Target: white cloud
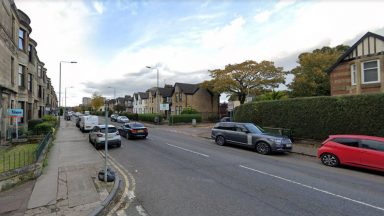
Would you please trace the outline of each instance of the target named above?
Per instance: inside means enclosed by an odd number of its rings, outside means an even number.
[[[270,18],[273,14],[277,13],[287,7],[295,3],[297,1],[295,0],[280,0],[279,2],[275,4],[271,10],[264,10],[260,12],[254,16],[254,20],[258,23],[266,23]]]
[[[263,11],[261,12],[256,15],[255,16],[254,18],[256,22],[260,23],[264,23],[267,22],[272,14],[272,11]]]
[[[98,14],[103,14],[104,10],[104,7],[102,2],[98,1],[93,1],[93,6],[95,10],[96,10]]]

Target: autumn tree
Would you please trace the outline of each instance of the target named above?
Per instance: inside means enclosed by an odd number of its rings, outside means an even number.
[[[300,54],[298,58],[298,66],[290,72],[295,76],[292,83],[289,84],[288,87],[291,91],[291,96],[296,97],[315,96],[330,95],[330,85],[329,76],[326,70],[331,67],[337,60],[349,47],[344,45],[340,45],[333,48],[325,47],[308,52]]]
[[[204,87],[214,92],[225,93],[238,98],[241,104],[243,104],[248,94],[256,95],[268,89],[277,88],[279,85],[284,83],[284,75],[283,68],[279,67],[275,67],[273,62],[269,61],[263,61],[259,63],[252,60],[248,60],[242,63],[226,65],[224,69],[219,69],[211,70],[210,74],[213,79],[209,81],[205,81],[203,84]]]
[[[91,99],[91,105],[94,110],[99,110],[104,104],[104,100],[105,100],[101,95],[96,92],[94,92]]]

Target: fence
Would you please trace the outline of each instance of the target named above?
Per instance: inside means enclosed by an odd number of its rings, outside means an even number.
[[[6,172],[12,170],[26,166],[34,163],[37,161],[43,150],[46,146],[51,137],[51,133],[49,133],[45,135],[45,137],[40,142],[37,146],[32,144],[27,144],[23,145],[22,144],[23,148],[18,148],[18,146],[14,147],[13,149],[8,152],[0,152],[0,173]]]

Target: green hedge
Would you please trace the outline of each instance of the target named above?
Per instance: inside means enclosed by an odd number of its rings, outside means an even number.
[[[48,122],[42,122],[44,123],[37,124],[34,128],[33,132],[36,134],[45,134],[49,132],[52,132],[53,131],[53,127],[52,123]]]
[[[170,120],[168,120],[172,123],[192,123],[192,119],[196,119],[196,122],[201,122],[202,118],[200,114],[183,114],[179,115],[172,115]]]
[[[272,101],[265,101],[249,103],[243,105],[236,108],[234,116],[235,121],[244,122],[252,122],[261,126],[270,127],[288,128],[293,130],[294,137],[301,138],[324,139],[333,134],[359,134],[379,136],[384,136],[384,94],[366,94],[368,95],[346,96],[337,96],[302,98]]]
[[[163,116],[162,115],[154,114],[138,114],[138,120],[141,121],[150,122],[154,123],[155,122],[155,118],[158,118],[159,119],[159,123],[162,122],[163,118]]]

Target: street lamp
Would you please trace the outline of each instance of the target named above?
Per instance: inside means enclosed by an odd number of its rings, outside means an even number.
[[[64,110],[68,109],[67,108],[66,102],[67,96],[66,97],[67,93],[67,88],[73,88],[73,86],[69,86],[71,87],[65,87],[65,106]]]
[[[160,114],[159,108],[160,108],[159,96],[157,93],[156,98],[157,103],[157,107],[156,109],[158,114]],[[156,66],[157,74],[157,91],[159,94],[159,70]],[[146,68],[151,69],[155,69],[154,67],[146,66]]]
[[[59,64],[59,116],[62,116],[60,115],[61,101],[61,63],[68,63],[73,64],[78,62],[75,61],[60,61]]]

